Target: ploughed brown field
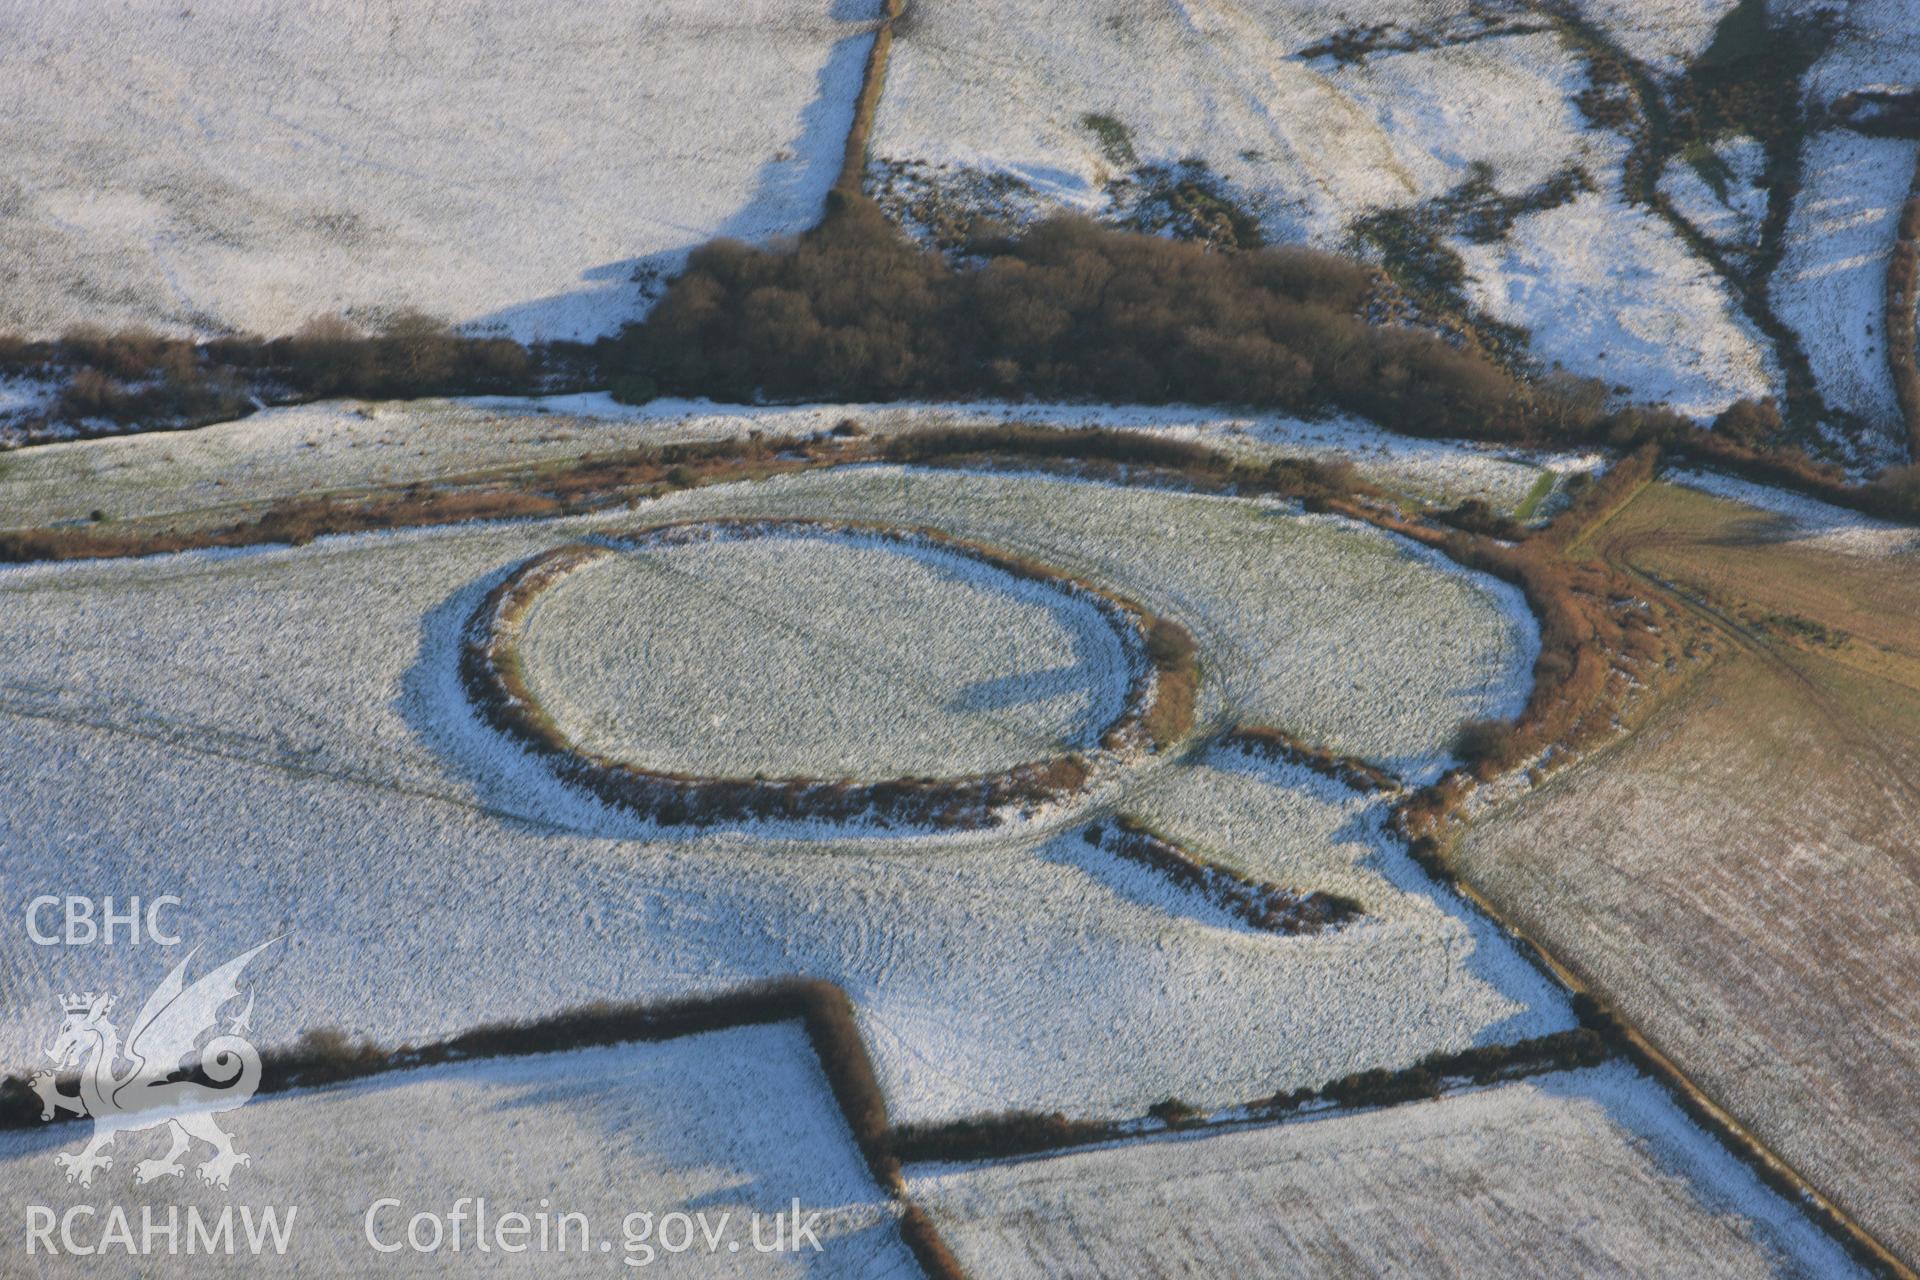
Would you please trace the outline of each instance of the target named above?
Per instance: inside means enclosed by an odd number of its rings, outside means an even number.
[[[1782,519],[1692,491],[1655,483],[1591,536],[1592,548],[1654,590],[1672,590],[1718,633],[1708,665],[1633,733],[1478,825],[1460,846],[1460,872],[1589,981],[1721,1105],[1909,1262],[1920,1255],[1920,1155],[1910,1124],[1920,1093],[1920,769],[1920,557],[1855,555],[1806,541],[1787,541]]]

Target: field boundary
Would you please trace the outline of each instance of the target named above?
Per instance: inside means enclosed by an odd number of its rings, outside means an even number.
[[[875,461],[938,466],[1003,461],[1121,484],[1180,485],[1201,492],[1295,498],[1309,510],[1333,511],[1428,546],[1464,567],[1516,583],[1541,624],[1542,644],[1527,705],[1515,728],[1515,745],[1561,763],[1591,740],[1614,735],[1618,705],[1633,683],[1615,659],[1647,660],[1665,651],[1667,614],[1644,613],[1633,584],[1603,563],[1568,560],[1565,548],[1600,525],[1651,476],[1658,454],[1644,449],[1590,489],[1541,534],[1515,545],[1409,518],[1324,464],[1284,459],[1263,467],[1243,463],[1203,446],[1108,430],[1002,428],[939,430],[890,439],[881,445],[803,442],[772,458],[761,441],[671,447],[584,462],[564,475],[544,475],[549,495],[500,492],[452,495],[470,502],[443,504],[426,499],[378,499],[364,507],[329,507],[315,514],[296,504],[279,504],[255,520],[195,534],[109,535],[59,529],[0,536],[0,559],[119,555],[286,542],[289,524],[306,535],[511,516],[572,514],[696,484]],[[1645,1046],[1648,1069],[1683,1097],[1725,1145],[1806,1206],[1811,1217],[1878,1272],[1910,1279],[1914,1272],[1749,1133],[1688,1081],[1636,1031],[1610,1013],[1626,1044]],[[1449,869],[1442,840],[1476,779],[1490,778],[1516,761],[1486,761],[1402,797],[1394,806],[1395,825],[1416,862],[1517,940],[1568,990],[1584,996],[1587,988],[1541,945]]]
[[[1014,1112],[965,1118],[939,1124],[899,1126],[893,1131],[892,1150],[902,1164],[945,1163],[963,1164],[1045,1157],[1070,1150],[1157,1137],[1167,1133],[1245,1129],[1305,1115],[1330,1118],[1435,1099],[1468,1089],[1602,1065],[1618,1056],[1599,1032],[1585,1026],[1525,1040],[1453,1052],[1438,1052],[1407,1068],[1362,1070],[1321,1084],[1266,1096],[1206,1115],[1176,1098],[1164,1099],[1139,1118],[1112,1121],[1073,1119],[1061,1113]]]
[[[1385,769],[1354,756],[1339,755],[1324,748],[1312,746],[1278,727],[1262,725],[1240,725],[1216,738],[1214,746],[1267,762],[1301,767],[1338,782],[1357,793],[1393,793],[1403,790],[1402,782]]]
[[[1363,914],[1362,905],[1350,898],[1317,890],[1296,890],[1250,878],[1231,868],[1206,859],[1136,819],[1122,814],[1114,818],[1112,831],[1099,822],[1084,828],[1083,839],[1092,847],[1144,867],[1181,888],[1197,894],[1255,929],[1285,936],[1311,935],[1338,928]]]
[[[973,830],[1000,824],[1007,809],[1059,802],[1084,789],[1104,760],[1133,758],[1171,744],[1191,728],[1194,642],[1182,627],[1111,591],[1032,561],[926,528],[816,519],[722,518],[677,522],[603,535],[597,544],[568,544],[527,560],[485,595],[469,619],[460,657],[460,679],[485,722],[543,760],[555,775],[612,805],[666,825],[701,825],[729,821],[767,820],[847,822]],[[1070,751],[985,774],[946,779],[904,777],[874,782],[805,778],[737,778],[668,773],[605,757],[576,744],[544,711],[524,678],[517,647],[524,619],[541,593],[568,574],[625,550],[708,539],[746,539],[794,534],[853,535],[956,554],[1021,580],[1037,582],[1097,608],[1127,649],[1131,674],[1120,715],[1099,730],[1099,752]]]
[[[894,23],[905,14],[907,0],[882,0],[882,12],[863,71],[861,87],[855,101],[854,115],[844,147],[842,163],[832,190],[838,196],[859,196],[862,192],[866,167],[868,143],[884,86],[892,39]]]
[[[800,1021],[839,1111],[876,1185],[904,1209],[898,1222],[902,1237],[930,1280],[967,1280],[929,1217],[909,1198],[898,1160],[893,1155],[887,1105],[848,994],[838,985],[820,978],[785,978],[752,984],[725,992],[658,1003],[593,1003],[533,1021],[487,1024],[420,1046],[381,1047],[369,1041],[354,1043],[331,1033],[309,1033],[293,1047],[261,1054],[260,1095],[351,1083],[400,1071],[491,1059],[521,1057],[624,1044],[661,1042],[709,1032]],[[0,1130],[33,1130],[45,1125],[76,1125],[84,1118],[59,1111],[46,1120],[30,1080],[17,1075],[0,1078]]]
[[[1886,272],[1884,322],[1890,374],[1906,430],[1910,462],[1920,466],[1920,310],[1920,193],[1920,154],[1916,157],[1908,195],[1900,210],[1892,254]]]

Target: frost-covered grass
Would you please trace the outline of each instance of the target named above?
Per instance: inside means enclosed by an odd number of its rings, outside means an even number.
[[[1121,714],[1130,678],[1128,651],[1113,622],[1094,603],[950,552],[893,540],[797,532],[697,542],[645,543],[575,571],[541,593],[524,623],[516,649],[531,692],[569,740],[594,753],[658,771],[716,777],[888,778],[984,774],[1096,744],[1102,729]],[[739,659],[715,662],[732,649]]]
[[[1538,633],[1517,592],[1496,580],[1433,571],[1444,563],[1412,545],[1345,520],[1295,515],[1282,506],[1196,495],[1141,492],[1036,476],[942,475],[888,466],[674,494],[653,509],[672,518],[734,513],[924,522],[1023,553],[1113,588],[1188,627],[1200,641],[1208,687],[1240,719],[1279,724],[1308,741],[1373,760],[1405,775],[1432,772],[1445,757],[1454,727],[1469,714],[1517,714],[1528,690]],[[1378,665],[1357,657],[1384,640],[1399,659]]]
[[[1417,202],[1456,185],[1472,161],[1490,163],[1501,190],[1523,189],[1580,155],[1588,144],[1569,100],[1583,78],[1576,61],[1548,34],[1473,39],[1482,26],[1446,3],[1377,3],[1334,9],[1293,0],[1248,5],[1199,0],[1122,11],[1090,0],[1039,7],[1007,0],[961,6],[931,6],[913,15],[896,39],[871,148],[875,159],[948,167],[935,184],[970,174],[1009,174],[1024,190],[1005,197],[1016,207],[1105,208],[1108,182],[1128,175],[1127,153],[1146,165],[1197,159],[1250,205],[1273,238],[1338,244],[1351,218],[1367,210]],[[1344,68],[1301,51],[1348,27],[1377,22],[1458,41],[1440,49],[1380,53]],[[1124,128],[1125,148],[1083,122],[1087,113],[1106,117]]]
[[[662,401],[638,410],[596,394],[525,399],[425,400],[398,402],[333,401],[264,410],[246,418],[184,432],[143,434],[38,446],[8,454],[0,486],[0,525],[15,527],[84,518],[95,508],[117,517],[212,511],[243,503],[387,486],[567,461],[588,454],[687,440],[738,437],[751,430],[800,435],[829,428],[847,413],[835,406],[777,410]]]
[[[1878,447],[1861,440],[1881,461],[1896,456],[1905,431],[1889,373],[1883,312],[1885,280],[1899,214],[1913,171],[1917,143],[1898,139],[1868,138],[1840,129],[1811,135],[1805,144],[1802,188],[1787,226],[1786,253],[1774,278],[1771,297],[1776,313],[1799,334],[1823,395],[1831,405],[1858,415],[1881,436]]]
[[[181,1206],[184,1254],[186,1205],[211,1218],[227,1204],[297,1206],[285,1259],[166,1256],[141,1259],[142,1276],[526,1274],[533,1258],[539,1274],[605,1274],[628,1258],[651,1274],[706,1274],[722,1263],[700,1249],[676,1257],[660,1251],[658,1235],[628,1249],[626,1216],[700,1213],[739,1248],[718,1247],[730,1274],[896,1276],[914,1268],[893,1223],[894,1207],[871,1181],[803,1033],[792,1023],[706,1033],[675,1040],[418,1069],[331,1089],[262,1097],[221,1119],[251,1163],[235,1172],[230,1192],[200,1186],[190,1164],[183,1178],[135,1186],[133,1163],[164,1151],[162,1134],[121,1135],[113,1169],[99,1174],[90,1194],[69,1186],[53,1155],[84,1141],[85,1123],[0,1135],[0,1204],[14,1223],[25,1222],[28,1205],[120,1204],[139,1238],[142,1205],[165,1221],[169,1206]],[[523,1242],[536,1245],[545,1212],[550,1248],[515,1255],[476,1247],[476,1205],[465,1203],[459,1252],[453,1251],[449,1216],[463,1197],[485,1198],[488,1224],[520,1212],[534,1225]],[[816,1221],[822,1251],[763,1255],[751,1249],[751,1216],[762,1215],[761,1241],[772,1241],[772,1215],[789,1211],[795,1198]],[[376,1253],[365,1239],[367,1213],[383,1197],[401,1202],[374,1211],[380,1242],[405,1244],[409,1219],[420,1211],[440,1216],[446,1236],[438,1254]],[[9,1257],[45,1275],[88,1274],[102,1259],[25,1262],[23,1238],[8,1242]],[[92,1241],[107,1224],[80,1220],[81,1240]],[[583,1214],[587,1226],[569,1222],[561,1253],[560,1214]],[[275,1002],[270,983],[259,1006]]]
[[[1577,0],[1573,6],[1583,19],[1600,29],[1630,55],[1664,75],[1677,75],[1691,59],[1704,52],[1713,40],[1716,27],[1735,6],[1738,0]]]
[[[599,999],[647,1000],[796,972],[833,979],[851,992],[896,1118],[925,1121],[1016,1107],[1127,1117],[1171,1093],[1212,1107],[1471,1044],[1504,1042],[1570,1025],[1565,1004],[1501,937],[1479,928],[1376,835],[1378,818],[1282,773],[1180,782],[1181,763],[1160,760],[1095,800],[1178,817],[1181,795],[1207,795],[1210,850],[1260,864],[1304,892],[1332,883],[1362,900],[1367,920],[1323,937],[1278,939],[1224,927],[1090,851],[1071,826],[910,840],[729,830],[670,840],[586,802],[476,723],[458,686],[454,657],[463,624],[492,581],[532,553],[640,519],[729,514],[841,515],[935,525],[1083,574],[1190,625],[1201,641],[1210,713],[1270,721],[1412,772],[1434,767],[1458,718],[1517,706],[1532,656],[1531,631],[1490,586],[1418,557],[1379,533],[1262,504],[1052,480],[872,468],[765,485],[694,491],[604,520],[470,526],[324,540],[304,548],[0,570],[0,770],[10,781],[0,816],[0,891],[21,901],[55,880],[114,894],[178,892],[191,938],[216,946],[287,934],[255,1023],[269,1044],[324,1024],[398,1043]],[[164,957],[150,950],[85,955],[33,947],[17,932],[0,941],[0,1065],[12,1071],[38,1057],[61,990],[146,988]],[[723,669],[756,662],[754,636],[745,633],[712,658]]]
[[[1668,474],[1669,480],[1784,518],[1786,526],[1773,540],[1810,544],[1824,550],[1871,556],[1897,555],[1920,551],[1920,530],[1883,521],[1803,495],[1715,473],[1682,470]]]
[[[485,0],[441,10],[397,0],[333,0],[272,11],[238,0],[105,7],[68,0],[7,0],[0,8],[0,148],[9,158],[0,193],[0,328],[52,334],[73,323],[148,324],[199,334],[229,328],[281,334],[321,311],[371,316],[405,305],[522,338],[594,337],[643,311],[646,284],[715,234],[754,238],[797,231],[815,222],[839,162],[877,5],[667,0],[613,10],[591,0]]]
[[[1611,151],[1610,139],[1589,132],[1571,98],[1586,87],[1586,70],[1554,34],[1545,30],[1427,50],[1384,53],[1327,72],[1328,78],[1378,121],[1404,173],[1412,179],[1411,190],[1398,203],[1441,196],[1464,181],[1474,163],[1489,165],[1496,188],[1509,193],[1537,186],[1568,165],[1598,161]]]
[[[36,526],[86,518],[96,508],[116,517],[220,511],[236,504],[564,462],[586,455],[691,440],[735,439],[755,430],[773,438],[810,436],[851,417],[876,436],[934,427],[1020,422],[1055,427],[1100,426],[1194,440],[1258,457],[1295,456],[1352,461],[1364,477],[1391,489],[1448,504],[1475,497],[1508,511],[1523,500],[1545,466],[1559,472],[1593,469],[1600,455],[1526,455],[1488,445],[1397,436],[1354,418],[1306,419],[1193,407],[942,404],[744,406],[668,399],[633,408],[597,393],[571,396],[366,403],[343,401],[267,410],[239,421],[183,432],[38,446],[8,455],[0,472],[0,527]]]
[[[1602,179],[1604,188],[1558,208],[1522,214],[1505,243],[1460,246],[1472,278],[1468,293],[1494,318],[1531,328],[1535,357],[1605,381],[1633,400],[1663,403],[1690,416],[1711,417],[1733,400],[1771,395],[1778,378],[1772,358],[1710,268],[1690,254],[1678,234],[1648,211],[1630,206],[1615,193],[1616,170]]]
[[[1622,1067],[1605,1067],[1520,1082],[1380,1111],[1307,1119],[1245,1130],[1125,1143],[1066,1155],[965,1168],[933,1167],[910,1181],[911,1194],[926,1205],[951,1247],[975,1275],[1108,1277],[1276,1273],[1332,1277],[1397,1274],[1447,1277],[1570,1275],[1835,1276],[1859,1274],[1844,1252],[1686,1119],[1652,1083]]]

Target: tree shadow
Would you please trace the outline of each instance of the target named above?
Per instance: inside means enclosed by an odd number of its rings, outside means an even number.
[[[961,711],[992,711],[1012,709],[1086,691],[1086,682],[1097,675],[1090,660],[1081,660],[1071,664],[983,679],[970,683],[950,700],[949,709]]]
[[[1050,609],[1059,617],[1070,640],[1072,660],[1061,665],[977,680],[960,689],[946,704],[949,711],[993,713],[1079,696],[1084,699],[1070,731],[1062,735],[1063,745],[1091,745],[1095,735],[1123,712],[1130,683],[1127,649],[1108,616],[1098,607],[1044,582],[1013,578],[998,569],[983,572],[976,563],[951,563],[943,556],[915,557],[936,576],[971,590],[991,590],[1019,604]],[[1074,626],[1070,616],[1077,611],[1089,612],[1099,621],[1097,626]]]
[[[583,319],[609,311],[609,295],[628,295],[621,325],[639,320],[664,291],[666,282],[683,268],[691,251],[713,239],[765,240],[798,233],[818,223],[840,169],[878,13],[874,0],[834,0],[829,14],[832,20],[863,25],[836,41],[815,78],[815,94],[797,118],[794,136],[761,166],[753,188],[739,208],[708,235],[693,227],[675,226],[687,238],[672,247],[587,268],[578,275],[582,287],[504,307],[462,323],[460,330],[477,333],[506,333],[527,341],[562,333],[584,333]]]

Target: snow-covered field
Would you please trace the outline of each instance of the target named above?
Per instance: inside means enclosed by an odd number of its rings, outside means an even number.
[[[1766,167],[1765,146],[1752,136],[1740,135],[1715,141],[1711,151],[1723,169],[1718,187],[1684,157],[1669,160],[1658,185],[1686,221],[1735,256],[1758,247],[1767,206],[1767,193],[1763,184]]]
[[[1780,527],[1770,540],[1812,544],[1823,550],[1870,556],[1920,553],[1920,530],[1877,519],[1803,495],[1715,473],[1682,470],[1667,474],[1667,480],[1740,503],[1780,518]]]
[[[756,430],[776,439],[821,433],[850,417],[878,436],[931,427],[1028,423],[1057,428],[1093,426],[1150,432],[1265,457],[1296,456],[1353,461],[1365,479],[1442,504],[1476,497],[1505,512],[1517,507],[1546,469],[1562,475],[1603,465],[1602,454],[1518,453],[1488,445],[1397,436],[1357,419],[1308,421],[1277,414],[1236,415],[1217,409],[1126,406],[1052,406],[1009,404],[744,406],[664,399],[639,408],[617,404],[602,393],[552,397],[366,403],[341,401],[267,410],[241,420],[191,431],[37,446],[0,458],[0,527],[40,526],[85,519],[97,508],[116,518],[221,509],[243,502],[381,486],[565,461],[596,453],[694,440],[734,439]]]
[[[1870,89],[1911,89],[1920,79],[1920,41],[1916,41],[1913,14],[1905,0],[1851,0],[1841,5],[1829,0],[1786,0],[1778,10],[1792,15],[1818,16],[1834,24],[1835,36],[1825,54],[1810,71],[1806,83],[1810,100],[1821,107],[1850,91]]]
[[[1241,1130],[1129,1143],[1070,1154],[961,1169],[931,1167],[910,1179],[910,1193],[928,1208],[951,1247],[975,1275],[1108,1277],[1265,1274],[1282,1258],[1288,1275],[1337,1277],[1402,1274],[1436,1277],[1542,1276],[1828,1277],[1860,1274],[1847,1255],[1689,1122],[1650,1082],[1623,1067],[1605,1067],[1499,1086],[1424,1103]]]
[[[1202,716],[1215,706],[1242,720],[1281,725],[1296,735],[1425,780],[1449,758],[1447,744],[1463,716],[1518,713],[1529,689],[1538,631],[1517,590],[1495,579],[1434,571],[1448,563],[1417,547],[1338,518],[1296,515],[1285,506],[1180,493],[1147,493],[1031,476],[947,476],[885,466],[673,494],[649,508],[663,519],[718,514],[802,515],[928,523],[1019,552],[1111,588],[1186,625],[1200,641],[1210,694],[1203,696]],[[1393,660],[1377,664],[1363,655],[1391,651]]]
[[[1911,141],[1863,137],[1841,129],[1811,135],[1806,144],[1802,192],[1795,202],[1787,230],[1787,251],[1774,278],[1772,300],[1779,317],[1799,333],[1824,396],[1831,405],[1858,415],[1882,439],[1867,443],[1870,457],[1888,460],[1903,452],[1904,427],[1890,377],[1883,317],[1885,281],[1898,215],[1912,176],[1917,144]]]
[[[528,689],[569,740],[599,755],[663,772],[722,777],[891,778],[983,774],[1097,745],[1101,730],[1122,714],[1133,665],[1117,623],[1090,600],[1012,575],[958,554],[902,541],[797,531],[700,542],[643,542],[568,574],[537,596],[516,645]]]
[[[1284,0],[1245,4],[1190,0],[1164,7],[1116,6],[1089,0],[1037,8],[1020,0],[991,0],[962,6],[926,5],[897,35],[872,143],[875,161],[912,161],[950,171],[1012,174],[1036,203],[1096,210],[1108,203],[1107,184],[1130,169],[1119,147],[1082,122],[1085,115],[1105,116],[1125,128],[1132,157],[1151,165],[1196,158],[1249,200],[1273,238],[1336,243],[1357,213],[1435,196],[1463,178],[1470,161],[1491,162],[1503,191],[1532,185],[1580,150],[1580,133],[1568,98],[1582,78],[1576,62],[1545,34],[1474,40],[1481,26],[1449,3],[1376,3],[1340,9]],[[1379,55],[1344,68],[1300,53],[1339,30],[1371,21],[1448,31],[1458,42],[1436,50]],[[1506,124],[1516,117],[1530,121],[1525,131]]]
[[[1534,354],[1542,360],[1626,388],[1629,399],[1662,403],[1693,417],[1711,417],[1733,400],[1772,395],[1778,378],[1770,352],[1735,306],[1722,283],[1665,222],[1603,188],[1557,208],[1522,214],[1505,242],[1459,246],[1474,279],[1468,291],[1494,318],[1532,328]]]
[[[339,0],[270,9],[242,0],[100,5],[70,0],[5,0],[0,11],[0,150],[9,158],[0,188],[0,327],[48,335],[72,324],[147,324],[203,334],[228,327],[283,334],[319,312],[371,318],[407,306],[522,338],[594,337],[643,311],[645,282],[675,269],[688,249],[719,234],[758,239],[811,226],[837,169],[877,6],[841,0],[716,5],[707,0],[660,0],[612,9],[593,0],[479,0],[443,7],[398,0]]]
[[[737,830],[666,839],[580,800],[475,724],[457,684],[454,657],[462,625],[486,587],[526,556],[613,524],[576,521],[473,526],[324,540],[304,548],[0,570],[0,770],[10,781],[0,816],[0,887],[11,902],[71,883],[102,893],[180,894],[189,937],[215,951],[284,932],[254,1024],[270,1044],[323,1024],[398,1042],[598,999],[644,999],[722,988],[756,977],[801,972],[838,981],[852,994],[896,1117],[913,1121],[1018,1107],[1130,1116],[1171,1093],[1213,1106],[1469,1044],[1502,1042],[1570,1025],[1567,1006],[1502,937],[1434,887],[1379,830],[1382,812],[1304,773],[1226,762],[1157,761],[1098,801],[1170,821],[1204,808],[1206,852],[1305,891],[1330,886],[1361,900],[1366,918],[1329,935],[1284,939],[1227,927],[1164,882],[1094,854],[1070,825],[936,840]],[[1043,479],[871,468],[685,493],[619,516],[619,523],[718,514],[842,515],[931,524],[1087,575],[1187,624],[1202,641],[1206,714],[1271,721],[1414,774],[1432,771],[1460,717],[1511,711],[1524,695],[1535,639],[1505,589],[1440,567],[1378,532],[1265,504]],[[32,947],[16,932],[0,947],[0,1066],[18,1070],[40,1054],[61,990],[145,988],[166,956],[156,950],[85,954]],[[757,660],[750,632],[712,656],[723,667]]]
[[[169,1206],[179,1206],[183,1251],[188,1207],[213,1220],[230,1203],[294,1210],[285,1257],[165,1256],[140,1258],[142,1276],[608,1274],[625,1263],[649,1274],[787,1276],[898,1277],[916,1272],[893,1223],[894,1208],[869,1176],[798,1025],[781,1024],[714,1032],[675,1040],[416,1069],[336,1088],[262,1097],[220,1119],[251,1163],[235,1171],[230,1191],[201,1186],[192,1165],[207,1154],[197,1143],[182,1177],[137,1186],[135,1160],[162,1155],[166,1138],[155,1132],[121,1135],[112,1150],[118,1159],[87,1191],[68,1185],[55,1153],[77,1149],[91,1130],[85,1123],[0,1134],[0,1203],[11,1225],[26,1222],[29,1206],[100,1205],[99,1217],[78,1220],[79,1240],[91,1244],[106,1230],[108,1206],[121,1205],[138,1240],[145,1205],[165,1221]],[[760,1241],[772,1243],[774,1214],[790,1214],[796,1198],[813,1223],[822,1251],[755,1252],[752,1217],[760,1214]],[[25,1240],[15,1238],[14,1274],[93,1275],[126,1258],[110,1246],[97,1258],[24,1259]],[[711,1256],[696,1228],[694,1249],[675,1254],[679,1224],[660,1225],[667,1215],[699,1213],[722,1242]],[[409,1221],[418,1212],[439,1218],[443,1245],[431,1254],[408,1248]],[[502,1252],[497,1224],[510,1212],[525,1215],[524,1252]],[[456,1250],[452,1214],[464,1212]]]
[[[1587,125],[1572,101],[1588,85],[1585,66],[1537,14],[1500,19],[1438,3],[1378,3],[1332,10],[1320,5],[1186,0],[1165,9],[1134,10],[1087,2],[1037,8],[1014,0],[917,11],[896,40],[872,144],[871,186],[882,193],[904,163],[912,181],[1017,220],[1060,207],[1103,213],[1132,199],[1131,163],[1173,165],[1191,158],[1260,221],[1270,239],[1346,249],[1355,219],[1375,210],[1415,206],[1450,192],[1484,165],[1496,192],[1515,196],[1570,168],[1584,171],[1599,189],[1558,208],[1523,214],[1508,237],[1489,244],[1447,237],[1469,266],[1468,298],[1497,319],[1532,328],[1535,356],[1621,388],[1632,401],[1668,401],[1683,412],[1709,417],[1735,399],[1767,395],[1779,380],[1770,352],[1737,310],[1724,284],[1661,220],[1618,196],[1624,139]],[[1719,2],[1661,6],[1599,5],[1595,17],[1665,64],[1706,43],[1725,6]],[[1308,53],[1337,30],[1394,23],[1373,52],[1347,64]]]

